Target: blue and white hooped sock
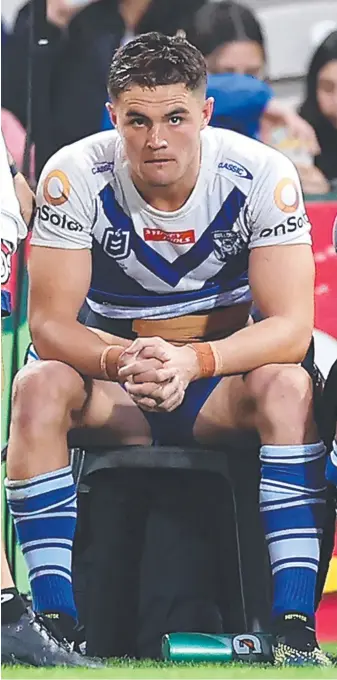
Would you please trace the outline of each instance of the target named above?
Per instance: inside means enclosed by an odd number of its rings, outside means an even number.
[[[326,470],[326,479],[331,483],[337,486],[337,441],[336,438],[333,442],[333,448],[327,459]]]
[[[309,616],[314,616],[316,582],[320,553],[320,543],[324,521],[326,486],[324,470],[326,450],[323,442],[314,444],[290,446],[262,446],[260,453],[261,466],[260,507],[264,524],[273,576],[273,616],[279,616],[287,612],[300,612]]]
[[[73,595],[71,566],[73,541],[77,515],[77,497],[71,467],[68,467],[40,475],[28,480],[17,481],[5,480],[8,505],[14,520],[17,535],[27,566],[33,601],[33,609],[37,612],[57,612],[66,614],[77,620],[77,613]]]

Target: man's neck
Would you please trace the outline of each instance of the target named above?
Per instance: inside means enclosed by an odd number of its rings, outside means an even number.
[[[196,184],[200,168],[200,162],[199,157],[188,170],[183,178],[175,183],[168,186],[157,186],[149,185],[140,178],[131,172],[131,178],[137,190],[145,201],[151,206],[157,210],[165,212],[173,212],[180,209],[187,201],[193,191]]]
[[[132,32],[135,30],[139,22],[145,13],[152,1],[153,0],[120,0],[119,11],[125,24],[127,29]]]

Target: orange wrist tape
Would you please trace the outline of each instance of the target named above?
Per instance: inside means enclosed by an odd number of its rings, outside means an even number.
[[[100,369],[102,376],[104,379],[113,381],[117,380],[118,372],[118,361],[120,356],[125,349],[124,347],[117,345],[107,345],[103,350],[100,359]],[[114,367],[114,371],[112,376],[108,371],[107,366],[107,362],[108,356],[110,352],[114,352],[113,359]]]
[[[195,352],[198,358],[200,378],[214,377],[216,370],[216,356],[211,344],[212,343],[192,343],[187,346],[192,348]]]

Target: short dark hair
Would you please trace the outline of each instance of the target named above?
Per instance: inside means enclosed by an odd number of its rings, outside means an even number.
[[[111,63],[108,81],[108,91],[111,98],[116,99],[123,92],[129,89],[134,85],[138,85],[143,88],[154,88],[158,86],[183,83],[191,92],[202,87],[206,88],[207,75],[204,57],[198,49],[181,36],[167,36],[157,32],[150,32],[137,37],[116,51]]]
[[[188,39],[195,44],[205,57],[209,56],[215,49],[226,43],[240,41],[252,41],[259,44],[265,57],[265,49],[263,32],[260,24],[255,14],[247,7],[231,0],[222,0],[224,1],[204,5],[196,12],[193,18],[192,26],[187,34]]]
[[[318,118],[322,118],[322,114],[319,107],[317,99],[317,84],[319,72],[329,62],[337,59],[337,29],[328,35],[324,40],[316,49],[311,59],[311,60],[306,78],[306,98],[300,110],[301,115],[314,124],[314,120]]]

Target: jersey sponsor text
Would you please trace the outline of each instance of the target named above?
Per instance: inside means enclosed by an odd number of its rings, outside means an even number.
[[[160,229],[144,228],[144,240],[149,241],[160,242],[160,241],[172,243],[178,245],[191,244],[195,244],[195,233],[192,229],[184,231],[178,232],[166,232]]]
[[[310,223],[308,215],[305,212],[303,215],[298,217],[294,215],[288,218],[285,222],[278,225],[272,228],[266,228],[262,229],[259,235],[260,238],[267,238],[271,236],[277,237],[286,235],[301,229]]]
[[[63,213],[61,214],[52,211],[51,207],[47,205],[37,206],[37,214],[40,219],[45,222],[50,222],[53,226],[58,227],[62,229],[67,229],[70,231],[79,232],[83,232],[83,226],[78,222],[72,219]]]

